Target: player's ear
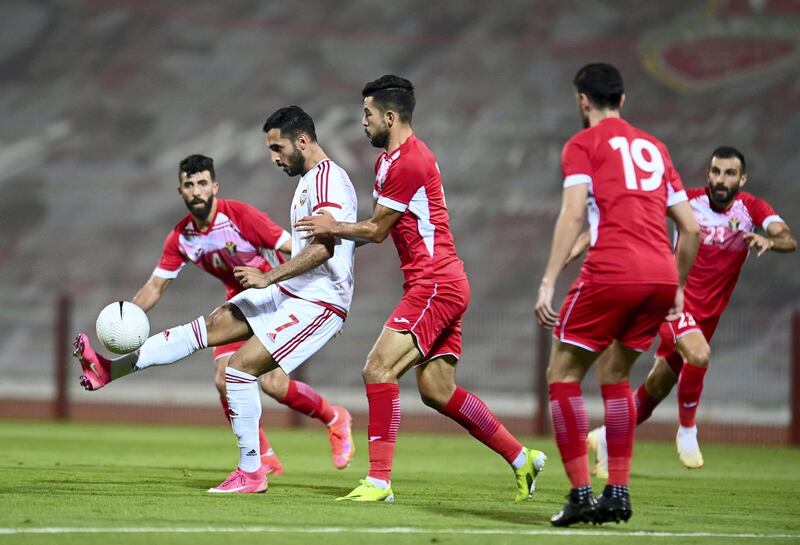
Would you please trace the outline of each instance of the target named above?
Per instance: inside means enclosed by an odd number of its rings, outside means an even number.
[[[621,96],[619,107],[620,110],[623,107],[625,100],[626,97],[624,93]]]
[[[740,178],[739,185],[740,188],[744,186],[746,183],[748,179],[747,174],[743,174]]]
[[[213,195],[217,196],[215,195],[218,193],[219,189],[219,182],[215,180],[213,180],[212,183],[212,189]]]
[[[397,113],[391,110],[386,110],[385,115],[387,126],[391,128],[396,121],[397,119]]]

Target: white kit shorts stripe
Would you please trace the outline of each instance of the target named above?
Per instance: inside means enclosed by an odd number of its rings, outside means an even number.
[[[329,309],[312,302],[289,296],[280,291],[275,284],[263,289],[249,289],[238,294],[229,301],[241,310],[255,335],[282,369],[288,374],[302,364],[317,352],[342,329],[344,319]]]

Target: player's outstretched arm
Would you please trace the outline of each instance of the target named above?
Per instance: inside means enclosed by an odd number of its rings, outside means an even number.
[[[263,274],[258,268],[240,266],[234,268],[234,276],[241,285],[246,288],[265,288],[273,284],[295,277],[320,265],[329,259],[334,255],[335,240],[331,237],[315,237],[297,256]]]
[[[156,305],[170,284],[172,280],[154,275],[152,275],[142,288],[134,295],[132,302],[147,312]]]
[[[552,304],[557,279],[568,257],[578,238],[584,222],[586,201],[588,194],[588,184],[580,184],[564,188],[561,209],[555,227],[550,254],[539,288],[535,310],[538,322],[545,327],[554,327],[558,318],[558,313],[553,309]]]
[[[331,236],[363,243],[381,243],[389,234],[391,229],[403,214],[380,204],[376,204],[371,218],[356,223],[342,222],[337,221],[329,212],[323,210],[314,215],[305,217],[298,221],[294,226],[296,230],[305,232],[305,238],[316,236]]]
[[[797,242],[790,230],[787,224],[781,221],[774,221],[767,226],[767,237],[752,232],[743,234],[743,237],[748,244],[750,249],[756,248],[758,251],[757,256],[761,256],[768,251],[774,251],[783,253],[794,252],[797,247]]]
[[[687,201],[682,201],[668,208],[667,215],[675,222],[679,235],[676,252],[679,283],[674,305],[667,316],[667,320],[675,320],[683,310],[683,291],[687,278],[695,259],[700,241],[700,227],[690,206]]]

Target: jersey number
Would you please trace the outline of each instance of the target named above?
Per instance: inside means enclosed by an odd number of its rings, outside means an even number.
[[[212,264],[215,269],[220,270],[224,271],[229,269],[224,262],[216,252],[212,254]]]
[[[687,326],[692,327],[696,327],[696,322],[692,315],[685,313],[681,313],[680,315],[678,327],[681,329],[687,327]]]
[[[657,147],[652,142],[638,137],[630,143],[626,137],[618,136],[608,140],[612,149],[619,151],[622,158],[626,188],[630,190],[654,191],[660,187],[665,169],[663,157]],[[640,170],[651,175],[645,178],[637,179],[636,171],[634,165]],[[645,157],[645,150],[649,158]]]
[[[704,245],[712,245],[715,241],[720,243],[720,244],[725,242],[725,234],[726,230],[724,226],[716,226],[718,227],[711,226],[708,230],[704,239]]]

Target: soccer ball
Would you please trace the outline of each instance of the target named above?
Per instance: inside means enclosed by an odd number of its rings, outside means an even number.
[[[125,301],[120,301],[109,304],[101,311],[96,322],[96,329],[97,337],[108,350],[117,354],[127,354],[139,348],[149,336],[149,321],[144,311],[133,303]]]

